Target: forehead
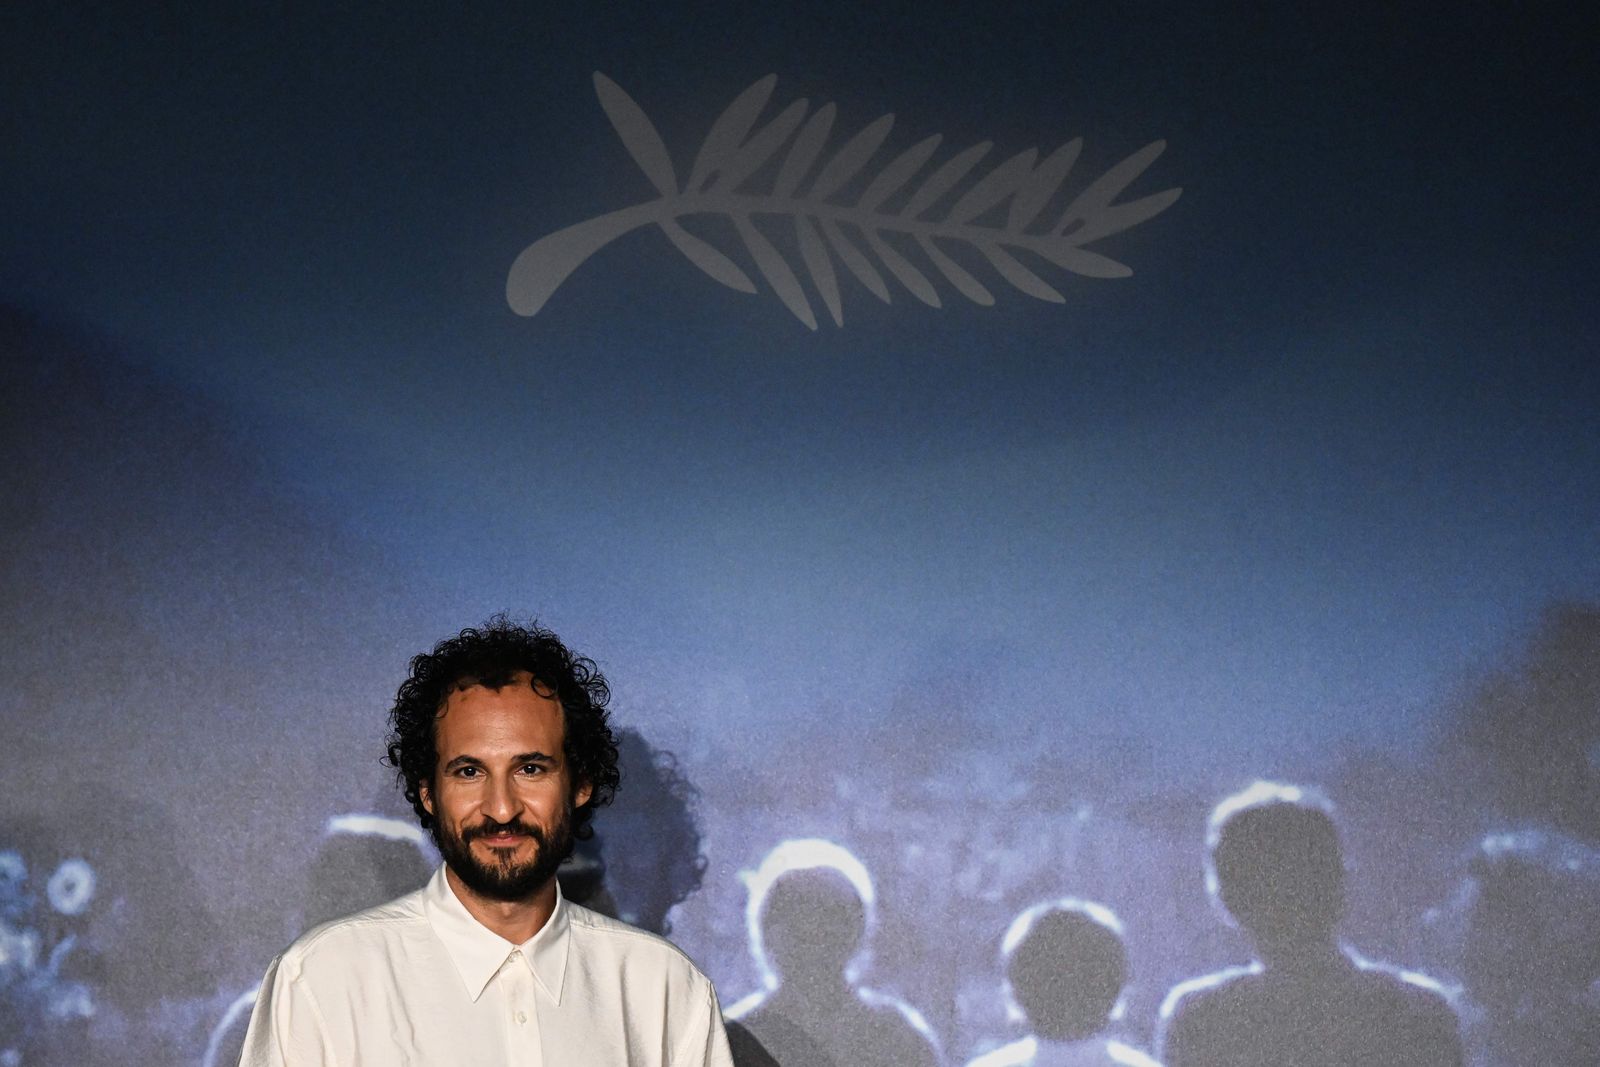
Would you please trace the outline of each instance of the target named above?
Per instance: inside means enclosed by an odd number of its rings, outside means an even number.
[[[558,700],[534,685],[530,674],[520,672],[498,690],[477,684],[464,684],[450,691],[435,722],[436,745],[441,762],[466,755],[483,758],[540,752],[557,757],[564,741],[564,712]]]

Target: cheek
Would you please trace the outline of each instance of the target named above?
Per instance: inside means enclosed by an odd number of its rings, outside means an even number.
[[[526,803],[533,810],[539,812],[541,817],[546,823],[550,823],[565,812],[571,796],[569,788],[563,783],[548,781],[540,784],[538,788],[529,791],[525,796]]]
[[[544,810],[554,810],[560,807],[566,800],[570,793],[565,784],[554,780],[549,780],[540,783],[528,793],[529,801]]]
[[[463,815],[471,811],[476,802],[473,790],[444,784],[434,797],[435,813],[438,818],[459,822]]]

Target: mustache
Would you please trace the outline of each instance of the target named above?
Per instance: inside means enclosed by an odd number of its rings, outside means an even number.
[[[546,844],[545,836],[539,828],[517,820],[505,823],[499,823],[492,820],[486,821],[464,831],[461,836],[464,842],[470,842],[478,838],[505,833],[518,834],[528,836],[541,846]]]

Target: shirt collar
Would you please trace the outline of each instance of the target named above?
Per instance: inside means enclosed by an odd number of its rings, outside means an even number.
[[[538,984],[555,1003],[560,1004],[570,937],[569,907],[557,883],[555,909],[545,924],[532,938],[518,946],[491,931],[470,914],[451,889],[442,864],[423,891],[424,910],[435,933],[445,947],[471,999],[476,1002],[489,982],[505,964],[513,950],[520,949],[523,962],[532,970]]]

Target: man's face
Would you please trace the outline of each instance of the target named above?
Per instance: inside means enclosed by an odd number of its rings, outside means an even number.
[[[523,671],[498,691],[474,684],[450,693],[435,727],[438,759],[432,781],[421,785],[422,804],[434,818],[434,838],[449,869],[469,890],[492,900],[522,901],[547,886],[571,844],[571,816],[575,806],[586,803],[592,789],[584,782],[574,788],[563,753],[564,713],[558,701],[533,689],[531,677]]]

